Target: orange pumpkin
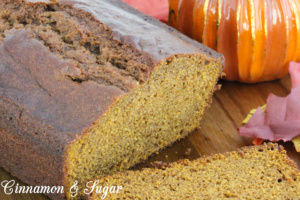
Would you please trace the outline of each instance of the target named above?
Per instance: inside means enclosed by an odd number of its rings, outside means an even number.
[[[170,25],[187,35],[225,55],[225,71],[227,80],[235,80],[243,82],[252,83],[277,79],[282,77],[288,73],[288,65],[289,61],[300,61],[300,0],[169,0],[170,11],[169,12],[169,21]]]

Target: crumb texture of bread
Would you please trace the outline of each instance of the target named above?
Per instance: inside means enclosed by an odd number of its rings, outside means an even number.
[[[173,164],[164,170],[147,168],[140,171],[130,171],[120,172],[111,176],[100,177],[98,186],[123,186],[117,193],[107,193],[106,199],[199,199],[262,199],[266,200],[273,199],[300,199],[300,173],[294,162],[289,159],[285,151],[276,144],[270,144],[259,146],[242,148],[236,151],[198,159],[193,161],[183,160]],[[101,199],[103,193],[97,193],[95,192],[87,196],[89,200],[96,200]]]
[[[168,145],[172,142],[181,139],[200,125],[200,121],[215,89],[214,85],[218,75],[216,67],[210,68],[206,67],[204,59],[193,57],[179,56],[171,59],[170,61],[158,66],[149,79],[146,84],[137,89],[130,95],[128,95],[117,101],[112,108],[102,116],[101,120],[89,133],[78,140],[70,146],[68,159],[69,167],[69,173],[70,186],[76,180],[80,180],[81,183],[100,174],[110,174],[117,171],[127,169],[137,163],[148,158],[151,154]],[[77,166],[89,166],[81,169]],[[188,62],[188,70],[185,68]]]
[[[118,0],[98,0],[94,1],[68,0],[45,2],[30,2],[23,0],[0,0],[0,114],[0,166],[7,170],[24,182],[33,185],[65,186],[65,194],[45,194],[54,199],[71,199],[69,187],[77,180],[80,192],[77,198],[82,198],[85,182],[91,178],[127,169],[176,141],[186,136],[198,126],[206,108],[210,105],[217,81],[221,73],[224,61],[223,56],[187,38],[171,28],[142,14]]]

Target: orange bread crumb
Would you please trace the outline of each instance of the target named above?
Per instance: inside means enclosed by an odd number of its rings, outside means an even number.
[[[141,171],[129,171],[118,173],[114,175],[101,177],[99,179],[99,186],[123,186],[117,193],[107,193],[106,199],[228,199],[300,199],[300,174],[294,162],[290,160],[283,149],[276,144],[265,144],[261,146],[248,147],[232,152],[198,159],[194,161],[183,160],[173,164],[164,170],[160,169],[152,169],[148,168]],[[90,200],[96,200],[102,198],[104,193],[96,193],[94,192],[86,196]]]

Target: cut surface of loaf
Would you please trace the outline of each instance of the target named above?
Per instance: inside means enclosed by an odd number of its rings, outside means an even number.
[[[98,178],[87,183],[86,194],[91,193],[93,184],[97,183],[98,188],[102,187],[97,194],[95,186],[92,193],[86,196],[88,200],[97,200],[106,197],[105,199],[209,199],[262,199],[266,200],[273,199],[300,199],[300,173],[295,164],[286,154],[282,147],[275,144],[265,144],[261,146],[247,147],[231,152],[198,159],[193,161],[183,160],[172,164],[164,170],[147,168],[140,171],[130,171],[120,172],[116,174]],[[111,186],[115,187],[119,186],[119,190],[111,190]],[[111,193],[103,191],[113,191]],[[108,190],[104,187],[110,188]]]
[[[143,160],[155,152],[184,137],[198,126],[205,109],[209,105],[223,66],[223,56],[187,38],[171,28],[141,13],[117,0],[73,0],[62,0],[50,3],[18,0],[0,0],[0,156],[0,166],[4,168],[23,181],[32,185],[53,185],[65,187],[66,194],[47,194],[53,199],[71,198],[69,188],[78,180],[79,197],[83,195],[84,182],[93,177],[126,169]]]

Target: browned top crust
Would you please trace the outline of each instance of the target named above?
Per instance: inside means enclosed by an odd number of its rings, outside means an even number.
[[[89,12],[95,17],[111,29],[112,29],[115,39],[119,40],[125,43],[130,43],[138,49],[149,53],[154,60],[154,62],[159,62],[174,54],[179,54],[200,53],[217,59],[221,59],[222,55],[195,41],[181,34],[171,27],[168,26],[151,17],[145,15],[120,0],[103,0],[99,1],[89,0],[57,0],[61,3],[66,4],[72,4],[76,7]],[[109,12],[107,12],[107,8],[113,8]]]
[[[67,5],[72,5],[79,9],[87,11],[95,18],[103,23],[111,29],[116,40],[132,45],[139,50],[149,53],[155,63],[162,61],[168,57],[175,54],[186,54],[199,53],[215,59],[223,59],[222,55],[201,44],[196,41],[191,39],[180,33],[171,27],[164,24],[155,19],[140,12],[136,9],[127,5],[127,4],[120,0],[103,0],[99,1],[91,0],[57,0],[57,2]],[[25,0],[31,2],[49,2],[49,0]],[[56,2],[55,0],[50,2]]]
[[[55,139],[63,142],[67,142],[73,139],[75,135],[80,134],[97,120],[115,100],[114,99],[125,93],[115,86],[103,86],[92,81],[88,81],[81,83],[74,82],[67,76],[77,74],[78,70],[72,62],[65,61],[53,55],[38,41],[32,38],[28,31],[22,30],[17,30],[12,34],[5,38],[4,43],[0,45],[0,95],[2,100],[8,101],[16,105],[20,112],[20,116],[18,120],[22,120],[22,112],[28,112],[36,124],[47,124],[61,133],[68,133],[64,135],[58,134]]]

